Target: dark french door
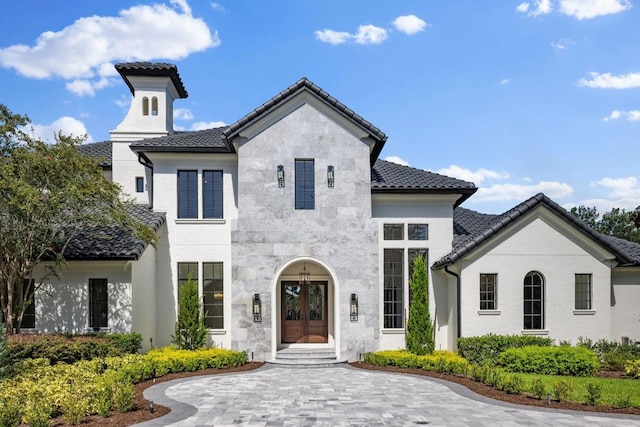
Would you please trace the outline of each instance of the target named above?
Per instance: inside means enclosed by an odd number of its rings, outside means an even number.
[[[295,281],[281,281],[282,308],[281,319],[282,330],[281,335],[282,343],[328,343],[327,299],[327,281],[315,281],[305,284],[301,284]]]

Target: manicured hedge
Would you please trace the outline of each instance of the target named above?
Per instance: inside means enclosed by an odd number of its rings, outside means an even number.
[[[155,349],[145,354],[131,354],[120,357],[95,358],[91,360],[83,360],[73,364],[60,363],[53,365],[46,359],[28,359],[13,365],[12,377],[0,381],[0,426],[16,426],[21,423],[32,425],[47,425],[50,418],[62,414],[68,424],[79,424],[86,415],[96,414],[106,416],[112,411],[126,412],[132,407],[135,391],[133,384],[148,379],[175,372],[192,371],[207,368],[221,368],[241,365],[247,362],[247,353],[221,349],[203,349],[194,351],[178,350],[169,347],[161,349]]]
[[[636,360],[629,360],[625,366],[625,371],[626,375],[631,377],[640,379],[640,359]]]
[[[510,348],[519,348],[527,346],[535,346],[548,347],[553,344],[552,339],[543,337],[533,336],[505,335],[496,335],[491,334],[487,335],[474,337],[464,337],[458,338],[458,353],[468,361],[473,364],[480,364],[487,363],[497,364],[500,353]]]
[[[71,364],[81,360],[89,360],[99,357],[109,357],[137,353],[141,346],[142,336],[136,332],[129,334],[102,334],[80,335],[46,334],[20,334],[7,337],[7,347],[9,354],[9,365],[28,359],[46,358],[52,365],[61,362]]]
[[[598,358],[594,352],[582,346],[575,347],[567,346],[541,347],[537,346],[529,346],[521,348],[514,348],[508,349],[501,353],[499,357],[498,364],[506,370],[512,372],[544,374],[550,375],[591,376],[595,375],[600,365]]]
[[[364,357],[364,362],[373,364],[379,366],[395,366],[401,368],[415,368],[443,373],[458,374],[466,374],[469,367],[468,361],[454,353],[447,351],[434,351],[432,354],[420,356],[414,354],[403,350],[397,350],[395,351],[381,351],[373,353],[367,353]]]

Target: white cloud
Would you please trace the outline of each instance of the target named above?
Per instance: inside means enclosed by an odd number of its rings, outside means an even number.
[[[519,184],[498,184],[487,187],[481,187],[473,197],[474,202],[503,201],[512,201],[521,202],[541,192],[553,199],[558,199],[566,197],[573,193],[573,189],[569,184],[552,181],[541,181],[536,184],[525,185]]]
[[[222,127],[227,125],[225,122],[221,121],[213,121],[211,122],[197,122],[193,123],[190,129],[191,131],[195,131],[208,129]]]
[[[163,4],[141,5],[121,10],[118,16],[93,16],[78,19],[72,24],[57,32],[48,31],[41,34],[33,46],[18,44],[0,49],[0,66],[12,68],[25,77],[40,79],[59,77],[68,81],[67,89],[80,96],[90,95],[110,84],[110,79],[116,75],[112,63],[119,61],[151,61],[159,58],[171,60],[181,59],[194,52],[198,52],[221,44],[216,33],[212,33],[204,20],[192,17],[187,0],[170,0],[171,5]]]
[[[131,96],[121,95],[120,99],[117,99],[113,101],[118,107],[125,109],[129,107],[130,107],[131,101]]]
[[[213,2],[210,5],[212,8],[213,9],[219,12],[225,12],[225,8],[221,5],[219,3]]]
[[[640,87],[640,73],[631,73],[624,75],[615,75],[608,73],[601,74],[596,72],[590,72],[587,77],[579,80],[578,85],[583,87],[607,89],[627,89]]]
[[[614,178],[606,177],[591,183],[591,187],[602,187],[608,191],[604,197],[582,200],[576,204],[590,207],[595,206],[599,212],[603,213],[609,211],[613,208],[622,208],[626,210],[633,210],[640,205],[640,181],[635,177]]]
[[[91,142],[92,138],[87,132],[85,125],[80,121],[74,118],[65,116],[59,118],[52,123],[47,125],[39,124],[31,124],[23,130],[35,138],[51,143],[55,142],[55,135],[60,132],[65,135],[69,135],[79,137],[87,135],[87,139],[86,142]]]
[[[511,80],[507,78],[503,78],[500,82],[500,85],[506,85],[510,83],[511,81]]]
[[[590,19],[600,16],[619,13],[630,9],[633,5],[627,0],[560,0],[559,11],[565,14],[574,17],[579,20]]]
[[[627,119],[627,120],[631,122],[640,121],[640,110],[633,110],[627,111],[613,110],[609,116],[603,118],[603,121],[607,122],[619,119],[623,117]]]
[[[551,46],[558,52],[565,50],[571,46],[575,45],[575,43],[573,40],[566,38],[562,38],[557,41],[551,42]]]
[[[428,25],[428,23],[414,15],[398,16],[393,22],[393,24],[397,30],[406,34],[411,35],[425,30]]]
[[[447,167],[436,171],[440,174],[456,178],[475,183],[477,186],[486,179],[509,179],[510,173],[494,171],[482,168],[475,171],[455,165],[451,165]]]
[[[383,159],[383,160],[405,166],[410,166],[409,162],[397,156],[388,156]]]
[[[552,9],[551,0],[535,0],[530,2],[524,2],[520,4],[516,7],[516,11],[527,14],[527,16],[536,17],[540,15],[551,13]]]
[[[185,108],[178,108],[173,110],[173,118],[177,120],[193,120],[194,117],[190,110]]]
[[[347,32],[338,32],[328,29],[321,30],[315,31],[316,38],[321,41],[335,45],[345,43],[351,40],[353,36]]]

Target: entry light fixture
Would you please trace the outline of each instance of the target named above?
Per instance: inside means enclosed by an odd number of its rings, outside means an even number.
[[[358,298],[356,294],[352,292],[350,299],[350,320],[355,323],[358,319]]]
[[[259,293],[255,293],[253,297],[253,320],[257,323],[262,321],[262,306],[261,302],[260,295]]]
[[[327,168],[327,184],[329,188],[333,188],[334,186],[334,167],[331,165],[330,164]]]
[[[282,165],[278,165],[277,168],[277,173],[278,187],[280,188],[284,188],[285,186],[285,179],[284,166]]]
[[[310,274],[309,270],[306,269],[306,263],[305,263],[302,270],[299,273],[299,283],[300,285],[304,285],[310,283]]]

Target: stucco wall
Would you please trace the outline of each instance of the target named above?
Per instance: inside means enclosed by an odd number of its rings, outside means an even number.
[[[624,336],[629,337],[631,341],[640,342],[640,268],[617,268],[613,270],[612,280],[611,307],[611,339],[618,341]]]
[[[202,262],[222,262],[224,271],[224,329],[210,331],[210,344],[230,348],[231,332],[232,295],[233,291],[231,269],[231,224],[237,217],[237,171],[235,155],[206,154],[177,154],[155,153],[150,156],[154,164],[154,210],[166,213],[166,226],[157,246],[156,309],[156,332],[158,345],[170,344],[176,320],[177,302],[177,264],[183,262],[197,262],[199,267],[199,279],[202,284]],[[202,170],[223,170],[223,219],[177,219],[177,173],[179,169],[198,170],[199,217],[202,217]]]
[[[134,308],[132,311],[131,328],[133,332],[141,333],[143,339],[142,344],[142,350],[145,351],[151,347],[151,338],[156,342],[156,305],[155,301],[156,289],[156,249],[151,245],[149,245],[139,260],[131,263],[132,288],[131,292],[132,304]]]
[[[404,308],[409,309],[409,290],[408,249],[424,248],[428,250],[429,266],[450,251],[453,234],[453,223],[452,216],[456,195],[379,195],[373,195],[373,215],[378,221],[378,247],[379,255],[378,260],[379,270],[383,272],[384,248],[404,249]],[[446,277],[434,274],[428,267],[429,281],[430,313],[435,326],[436,349],[449,349],[450,318],[449,301],[449,290]],[[381,349],[396,349],[405,347],[405,330],[383,329],[383,303],[380,307]],[[405,240],[383,240],[383,224],[405,224]],[[428,237],[426,241],[408,240],[406,233],[406,224],[428,224]],[[381,272],[379,280],[378,298],[383,302],[384,279]]]
[[[371,219],[371,206],[369,146],[340,124],[317,102],[307,99],[308,102],[298,102],[289,114],[257,124],[248,141],[240,143],[238,149],[238,218],[232,226],[233,290],[233,329],[232,348],[253,351],[256,358],[272,358],[279,343],[275,342],[279,323],[268,308],[275,306],[273,287],[277,271],[291,259],[302,257],[317,259],[334,270],[337,290],[334,300],[341,302],[334,312],[334,331],[338,356],[354,360],[360,352],[378,349],[379,324],[377,235],[378,223]],[[315,160],[315,210],[294,210],[295,194],[294,163],[297,158]],[[254,292],[261,295],[264,309],[262,323],[254,323],[251,314],[251,299]],[[349,321],[348,301],[351,293],[357,293],[359,300],[359,319],[355,324]],[[277,165],[284,165],[286,185],[279,189],[276,177]],[[335,188],[328,188],[326,178],[329,164],[335,167]]]
[[[538,210],[520,223],[468,259],[462,262],[461,316],[462,336],[474,336],[488,334],[515,334],[532,333],[551,337],[556,340],[570,340],[575,344],[579,336],[597,339],[610,337],[610,269],[605,258],[609,257],[590,244],[573,229],[565,227],[551,215],[538,216],[542,211]],[[540,331],[524,331],[523,326],[523,285],[526,274],[534,270],[542,274],[545,284],[545,312],[544,329]],[[479,277],[481,273],[497,273],[497,309],[493,311],[479,311]],[[592,310],[575,310],[575,274],[592,274]]]
[[[40,289],[35,293],[36,313],[36,330],[40,332],[59,332],[82,333],[86,332],[89,325],[89,298],[88,293],[89,279],[94,278],[99,279],[104,278],[108,279],[108,328],[113,332],[132,332],[132,306],[131,265],[125,261],[70,261],[68,269],[63,270],[61,280],[51,279]]]

